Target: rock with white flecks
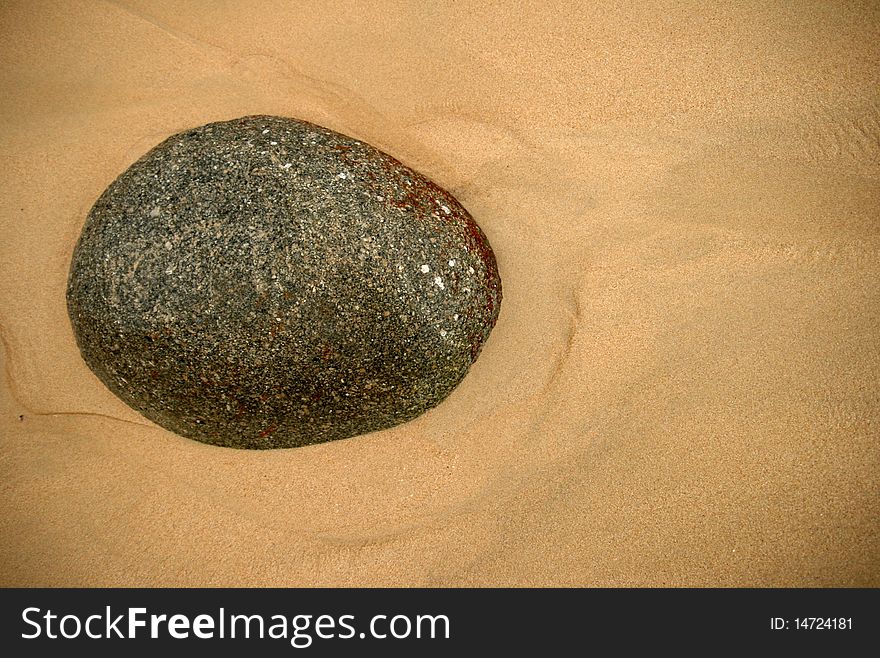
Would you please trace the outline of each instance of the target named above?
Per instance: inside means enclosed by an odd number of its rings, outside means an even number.
[[[142,157],[109,186],[92,208],[74,253],[67,291],[68,310],[83,359],[109,389],[149,419],[181,435],[212,444],[243,448],[285,448],[344,438],[404,423],[441,402],[465,376],[496,322],[502,297],[496,260],[483,232],[454,197],[420,174],[365,143],[303,121],[279,117],[253,116],[204,126],[174,135]]]

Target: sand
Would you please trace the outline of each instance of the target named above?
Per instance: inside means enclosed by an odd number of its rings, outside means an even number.
[[[358,12],[348,3],[5,2],[0,7],[0,154],[0,329],[3,365],[0,399],[0,585],[471,586],[880,586],[880,11],[875,3],[559,3],[375,3]],[[257,112],[303,118],[367,141],[428,175],[455,194],[485,230],[498,258],[505,294],[500,321],[467,379],[440,407],[401,427],[339,442],[283,451],[236,451],[185,440],[148,422],[104,389],[79,357],[63,302],[69,259],[87,212],[104,187],[140,155],[174,131]]]

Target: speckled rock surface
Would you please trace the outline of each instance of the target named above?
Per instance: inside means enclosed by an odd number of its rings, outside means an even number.
[[[420,174],[365,143],[306,122],[278,117],[256,116],[201,126],[171,137],[137,161],[108,187],[92,208],[74,252],[67,292],[68,310],[83,359],[109,389],[149,419],[181,435],[209,443],[240,448],[284,448],[344,438],[393,426],[411,419],[442,401],[465,376],[498,318],[502,287],[492,249],[470,215],[451,195]]]

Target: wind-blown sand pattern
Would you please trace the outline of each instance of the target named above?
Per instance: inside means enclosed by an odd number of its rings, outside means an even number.
[[[282,3],[211,5],[129,2],[4,3],[0,10],[2,195],[0,199],[0,332],[3,360],[0,387],[0,585],[592,585],[879,586],[880,575],[880,13],[870,4],[826,2],[705,8],[704,3],[545,5],[382,3],[360,15],[346,3],[316,3],[311,10]],[[186,440],[149,423],[102,386],[78,356],[63,299],[71,254],[88,210],[106,186],[145,151],[179,130],[250,113],[300,117],[364,140],[423,172],[457,197],[486,232],[498,260],[506,298],[497,326],[467,378],[443,404],[409,424],[353,439],[285,451],[238,452]]]

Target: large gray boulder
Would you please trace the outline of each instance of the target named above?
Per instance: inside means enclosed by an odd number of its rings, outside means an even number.
[[[494,255],[482,231],[455,198],[422,175],[366,143],[297,119],[252,116],[203,126],[170,137],[141,158],[107,188],[89,214],[73,256],[67,294],[69,315],[84,361],[111,391],[152,421],[183,436],[212,444],[242,448],[286,448],[349,437],[406,422],[441,402],[466,375],[495,323],[501,302],[501,285]]]

